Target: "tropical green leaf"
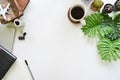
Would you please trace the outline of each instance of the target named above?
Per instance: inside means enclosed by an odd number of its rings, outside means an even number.
[[[120,28],[120,14],[118,14],[114,19],[114,25],[115,25]]]
[[[102,20],[101,25],[110,26],[111,28],[114,24],[112,19],[113,18],[106,14],[100,14],[103,16]]]
[[[110,26],[112,27],[112,31],[109,35],[108,33],[108,38],[112,40],[113,41],[119,38],[120,38],[120,14],[118,14],[110,24],[112,23],[114,25]]]
[[[109,39],[113,40],[112,41],[116,40],[120,38],[120,32],[119,28],[115,27],[113,27],[113,31],[109,34],[107,35]]]
[[[112,41],[106,37],[101,39],[100,40],[97,46],[99,54],[100,54],[102,60],[109,61],[120,59],[120,39],[118,39],[114,41]]]
[[[86,25],[85,25],[81,28],[84,34],[90,37],[98,37],[100,39],[97,46],[98,50],[98,52],[100,55],[102,60],[109,61],[120,59],[120,14],[119,14],[114,18],[113,18],[108,15],[100,13],[96,13],[92,14],[90,16],[86,17],[85,22],[86,20]]]
[[[85,35],[90,36],[88,37],[93,37],[100,36],[98,37],[104,36],[108,34],[112,31],[112,26],[111,28],[108,24],[107,26],[108,22],[111,22],[109,21],[113,22],[111,21],[112,19],[108,16],[102,17],[104,16],[100,13],[93,13],[95,14],[91,14],[91,15],[87,17],[85,21],[86,21],[86,25],[85,25],[81,28]]]

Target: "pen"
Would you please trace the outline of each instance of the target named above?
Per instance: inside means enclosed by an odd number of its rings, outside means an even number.
[[[25,60],[25,62],[31,75],[32,79],[35,80],[33,76],[32,72],[28,64],[27,60]]]

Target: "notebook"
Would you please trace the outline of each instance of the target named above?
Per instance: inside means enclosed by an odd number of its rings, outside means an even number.
[[[0,80],[2,80],[2,79],[6,73],[7,73],[9,69],[15,61],[17,58],[4,48],[1,46],[0,47]]]
[[[9,70],[2,80],[34,80],[33,76],[27,65],[24,60],[18,60],[18,58]]]

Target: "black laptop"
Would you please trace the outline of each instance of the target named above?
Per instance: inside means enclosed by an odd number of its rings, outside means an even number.
[[[0,47],[0,80],[2,80],[2,79],[12,65],[15,61],[17,58],[12,54],[4,48],[1,46]]]

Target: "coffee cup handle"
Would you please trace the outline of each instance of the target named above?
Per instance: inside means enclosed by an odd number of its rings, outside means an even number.
[[[86,24],[85,19],[81,19],[83,20],[80,20],[81,25],[85,25]]]

